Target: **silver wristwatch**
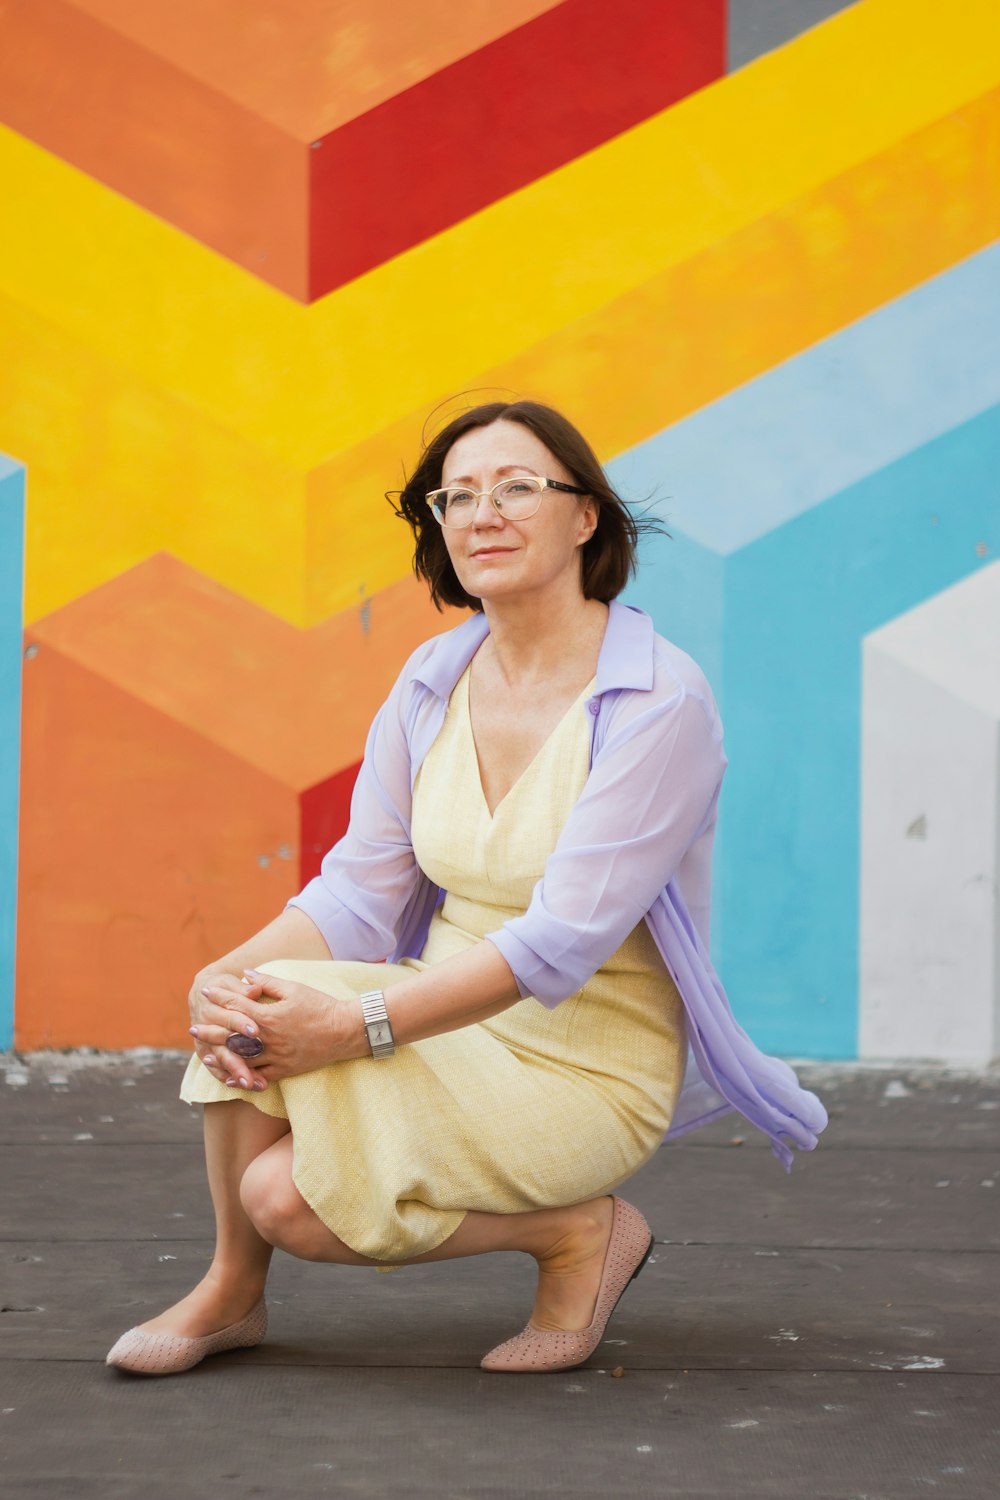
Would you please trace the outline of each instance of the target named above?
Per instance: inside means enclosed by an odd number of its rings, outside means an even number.
[[[359,997],[366,1031],[373,1058],[379,1059],[391,1057],[396,1049],[391,1026],[384,1002],[384,992],[379,989],[364,993]]]

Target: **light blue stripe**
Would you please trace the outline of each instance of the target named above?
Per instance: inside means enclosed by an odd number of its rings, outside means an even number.
[[[730,765],[721,807],[715,866],[712,949],[738,1017],[768,1050],[826,1057],[856,1056],[857,1003],[860,656],[862,636],[999,555],[1000,367],[993,334],[1000,325],[1000,246],[994,246],[677,425],[608,466],[614,481],[630,496],[667,495],[657,506],[676,538],[648,545],[643,573],[626,597],[649,608],[660,631],[688,650],[704,668],[722,707]]]
[[[726,732],[733,777],[727,795],[719,898],[727,917],[723,970],[750,1030],[766,1047],[826,1057],[854,1057],[857,1047],[860,772],[861,645],[864,635],[977,569],[1000,552],[1000,506],[996,501],[1000,456],[1000,405],[831,499],[741,552],[727,573],[725,647],[727,698]]]
[[[0,453],[0,1050],[13,1046],[14,1022],[14,961],[15,957],[21,698],[25,474],[24,467]]]
[[[608,466],[612,480],[630,497],[658,494],[657,510],[671,528],[721,554],[730,554],[892,462],[1000,402],[1000,242],[741,387],[619,457]]]
[[[645,609],[655,618],[659,632],[693,656],[717,692],[721,708],[723,673],[722,641],[725,559],[676,532],[672,537],[650,536],[643,540],[639,573],[627,594],[628,601]]]

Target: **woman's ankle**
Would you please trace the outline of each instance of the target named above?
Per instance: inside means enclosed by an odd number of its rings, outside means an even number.
[[[611,1197],[603,1197],[570,1207],[559,1214],[563,1224],[553,1226],[554,1233],[534,1255],[540,1272],[549,1276],[576,1275],[586,1262],[603,1253],[610,1235],[613,1212],[613,1203]]]
[[[140,1326],[146,1329],[188,1337],[201,1337],[221,1330],[241,1321],[257,1306],[261,1299],[263,1288],[230,1286],[224,1289],[210,1282],[207,1275],[192,1291]]]
[[[262,1292],[267,1279],[268,1267],[255,1266],[242,1262],[227,1264],[213,1260],[205,1272],[198,1286],[209,1286],[225,1297],[234,1293],[239,1294],[242,1290],[255,1287]]]

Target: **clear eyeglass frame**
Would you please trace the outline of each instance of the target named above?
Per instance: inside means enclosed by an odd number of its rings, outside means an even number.
[[[589,492],[578,487],[539,476],[523,475],[502,480],[486,491],[478,492],[466,486],[452,486],[428,492],[426,499],[437,521],[448,529],[459,529],[471,524],[475,516],[478,502],[483,496],[487,496],[497,513],[508,519],[519,520],[530,518],[539,510],[545,489],[551,489],[582,496]]]

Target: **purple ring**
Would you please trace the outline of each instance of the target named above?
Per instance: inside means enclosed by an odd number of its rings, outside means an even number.
[[[264,1051],[264,1042],[258,1037],[245,1036],[239,1033],[233,1033],[228,1036],[225,1044],[228,1050],[241,1058],[249,1059],[258,1057]]]

